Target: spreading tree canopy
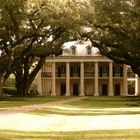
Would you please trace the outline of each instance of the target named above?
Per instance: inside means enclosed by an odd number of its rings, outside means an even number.
[[[76,39],[78,36],[79,28],[77,28],[80,17],[79,16],[79,10],[82,3],[77,0],[70,1],[52,0],[19,0],[1,0],[0,3],[0,76],[1,79],[7,79],[10,74],[14,72],[16,79],[16,86],[19,94],[24,96],[29,89],[30,86],[37,73],[45,61],[47,56],[52,54],[59,55],[61,52],[61,47],[65,42]]]
[[[104,55],[118,63],[124,63],[130,65],[134,72],[140,76],[140,6],[140,0],[64,0],[66,1],[58,0],[1,0],[0,3],[0,88],[3,80],[8,78],[9,74],[14,73],[16,77],[17,83],[17,88],[21,89],[20,92],[24,89],[27,90],[21,95],[23,95],[28,91],[31,84],[35,76],[45,61],[46,57],[52,54],[57,55],[61,53],[61,47],[65,42],[82,38],[86,39],[90,39],[94,47],[97,47],[102,55]],[[18,86],[20,85],[25,85],[22,87]]]
[[[83,12],[81,16],[83,21],[85,25],[86,32],[82,32],[81,35],[82,36],[91,40],[92,44],[99,49],[101,54],[104,55],[118,63],[123,63],[131,66],[132,70],[137,74],[138,74],[140,78],[140,1],[138,0],[89,0],[87,6],[87,11]]]

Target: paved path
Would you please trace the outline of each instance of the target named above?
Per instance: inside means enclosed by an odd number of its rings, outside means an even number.
[[[73,115],[53,114],[40,115],[34,114],[28,114],[23,112],[25,112],[37,109],[46,108],[52,106],[53,106],[78,100],[83,99],[88,97],[76,97],[78,98],[65,99],[57,101],[50,102],[45,104],[39,104],[21,107],[18,107],[13,109],[2,111],[0,111],[0,129],[22,131],[35,131],[39,132],[60,131],[80,131],[97,130],[101,130],[120,129],[140,129],[140,114],[128,115],[99,115],[95,116],[81,115]],[[82,108],[77,108],[80,109],[82,113]]]
[[[37,104],[24,106],[11,108],[7,110],[0,111],[0,115],[3,115],[14,114],[26,112],[38,109],[47,108],[48,107],[57,105],[70,102],[75,101],[82,99],[89,98],[87,97],[75,97],[77,98],[63,99],[58,101],[54,101],[47,103],[41,104]]]

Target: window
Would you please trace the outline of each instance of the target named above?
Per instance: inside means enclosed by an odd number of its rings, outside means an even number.
[[[87,55],[91,55],[91,46],[87,46],[86,49],[87,47]]]
[[[108,66],[103,66],[102,69],[103,74],[104,73],[108,73],[109,69]]]
[[[102,77],[108,77],[109,75],[109,67],[105,65],[104,66],[100,66],[99,69],[99,76]]]
[[[58,77],[65,77],[66,69],[67,68],[63,65],[59,67],[58,68]]]
[[[63,64],[61,67],[61,73],[66,73],[66,68]]]
[[[123,67],[120,67],[120,77],[123,77]]]
[[[113,67],[113,76],[118,77],[123,77],[123,67],[115,65],[117,66]]]
[[[71,77],[80,77],[80,67],[76,65],[72,66],[70,69],[70,73]]]
[[[74,65],[73,70],[74,73],[79,73],[80,69],[80,67],[76,65]]]
[[[76,46],[72,46],[71,49],[72,55],[76,55]]]
[[[86,64],[84,68],[85,68],[85,69],[84,73],[85,77],[94,77],[94,65],[93,64],[89,62],[89,63]]]

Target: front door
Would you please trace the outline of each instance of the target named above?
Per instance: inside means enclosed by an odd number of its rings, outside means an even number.
[[[102,84],[102,94],[103,96],[107,96],[108,94],[107,84]]]
[[[118,95],[120,95],[120,84],[115,84],[115,93],[116,97]]]
[[[94,93],[92,83],[87,83],[86,86],[86,95],[88,96],[93,95],[93,91]]]
[[[74,96],[78,96],[79,94],[78,84],[73,84],[73,94]]]
[[[66,92],[66,85],[67,84],[63,83],[61,85],[61,96],[64,96]]]

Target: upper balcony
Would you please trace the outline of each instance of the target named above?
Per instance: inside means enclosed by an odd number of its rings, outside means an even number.
[[[81,69],[80,68],[80,63],[70,63],[69,68],[69,70],[70,74],[69,74],[71,78],[77,78],[75,77],[79,78],[80,76]],[[94,63],[85,63],[84,66],[84,77],[87,78],[94,78],[95,76],[95,70]],[[99,63],[98,72],[98,77],[101,78],[109,78],[109,64],[107,63],[103,64],[105,63]],[[57,63],[55,71],[56,72],[55,76],[58,78],[65,78],[66,76],[66,63]],[[123,66],[121,65],[114,65],[112,68],[112,77],[117,78],[121,78],[123,77],[124,69],[123,71]],[[41,75],[43,76],[41,77],[45,77],[47,78],[52,77],[52,73],[50,68],[48,73],[46,70],[48,69],[44,69]]]
[[[88,79],[93,78],[95,77],[95,76],[94,72],[84,72],[84,77],[86,78],[90,78]],[[46,78],[51,78],[52,76],[52,72],[42,72],[41,75],[41,77]],[[66,77],[66,73],[60,73],[56,72],[55,74],[57,78],[65,78]],[[109,74],[107,73],[100,73],[99,71],[98,77],[101,78],[109,78]],[[80,76],[80,72],[78,73],[72,73],[71,71],[70,76],[72,78],[79,78]],[[113,77],[116,78],[123,77],[123,73],[113,73]]]

